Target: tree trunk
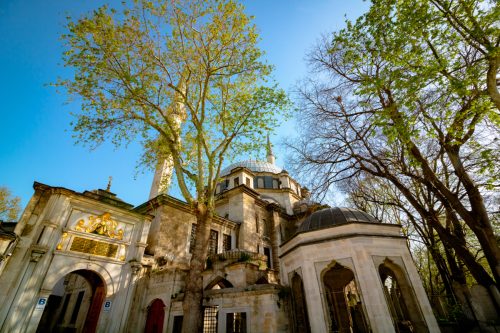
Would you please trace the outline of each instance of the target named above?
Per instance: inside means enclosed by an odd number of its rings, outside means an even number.
[[[497,79],[497,75],[500,61],[500,57],[496,56],[492,57],[490,56],[488,69],[487,76],[487,90],[490,97],[492,101],[495,105],[500,112],[500,94],[498,90]]]
[[[463,185],[466,192],[468,200],[470,204],[470,211],[463,209],[456,210],[457,214],[459,215],[475,234],[484,252],[486,258],[491,269],[494,278],[497,284],[500,283],[500,249],[497,243],[491,222],[482,196],[477,185],[474,180],[467,172],[462,162],[460,155],[460,146],[456,145],[445,145],[445,148],[456,174]]]
[[[183,301],[183,311],[184,315],[182,327],[182,333],[189,333],[202,332],[203,328],[203,281],[202,274],[205,268],[208,250],[208,244],[213,213],[207,210],[207,206],[203,204],[198,204],[196,212],[197,226],[195,236],[195,244],[190,263],[190,268],[186,279],[184,300]]]
[[[436,246],[429,246],[428,250],[435,264],[446,292],[449,297],[453,297],[453,290],[452,285],[450,279],[450,273],[444,259],[439,250],[434,247]]]
[[[414,196],[412,192],[396,178],[390,175],[385,175],[385,178],[391,181],[419,213],[424,220],[437,232],[439,237],[445,246],[449,246],[454,249],[456,254],[468,268],[471,274],[477,282],[485,287],[489,290],[496,307],[500,307],[500,295],[495,281],[481,265],[477,262],[475,258],[461,239],[450,233],[431,212],[424,208]]]
[[[456,255],[464,262],[471,274],[477,282],[485,287],[489,290],[496,307],[498,308],[500,304],[497,296],[498,292],[495,282],[483,267],[478,263],[465,245],[460,244],[455,237],[447,232],[444,227],[440,225],[439,221],[433,221],[433,226],[442,240],[444,245],[452,247],[455,251]]]
[[[471,210],[469,211],[457,195],[452,191],[438,177],[416,144],[409,139],[406,144],[411,155],[416,159],[420,166],[424,177],[421,180],[424,185],[435,194],[440,201],[446,206],[450,206],[464,221],[475,234],[484,252],[486,258],[491,268],[494,279],[496,283],[500,283],[500,249],[496,242],[496,240],[482,196],[476,184],[464,168],[460,155],[460,146],[455,145],[443,144],[450,161],[459,180],[464,187]],[[397,109],[391,95],[390,91],[385,91],[388,95],[388,101],[382,100],[382,104],[388,109],[392,107],[390,116],[396,125],[396,129],[405,128],[404,120],[400,113]],[[405,133],[399,132],[403,137]],[[455,249],[458,254],[459,250]],[[464,262],[468,265],[464,258]]]
[[[453,253],[451,247],[444,246],[444,250],[447,260],[448,264],[450,268],[454,299],[459,303],[465,316],[470,320],[477,320],[476,313],[475,314],[476,309],[472,305],[472,298],[468,287],[463,269],[459,264],[456,259],[457,256]]]

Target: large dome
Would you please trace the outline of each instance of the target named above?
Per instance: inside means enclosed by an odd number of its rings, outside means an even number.
[[[222,177],[230,174],[231,170],[239,167],[243,167],[248,169],[254,172],[267,172],[276,174],[282,172],[283,169],[273,164],[268,162],[251,160],[246,160],[248,161],[243,161],[234,163],[230,165],[222,170],[220,176]]]
[[[335,208],[328,208],[317,211],[313,213],[302,222],[298,229],[298,232],[304,232],[316,230],[353,222],[372,223],[381,223],[377,219],[363,211],[355,209],[334,207]]]

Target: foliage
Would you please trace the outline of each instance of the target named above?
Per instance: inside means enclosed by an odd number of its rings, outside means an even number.
[[[325,191],[331,184],[356,179],[358,184],[368,177],[378,178],[394,187],[398,197],[402,196],[422,220],[426,221],[446,245],[454,250],[483,283],[488,286],[495,283],[477,263],[465,245],[463,237],[454,230],[463,223],[472,231],[483,249],[496,282],[500,281],[500,251],[495,239],[492,224],[495,215],[485,198],[497,195],[499,185],[499,105],[496,98],[499,89],[490,80],[497,75],[499,56],[498,9],[493,3],[474,1],[418,1],[375,0],[368,12],[355,22],[347,22],[346,28],[323,39],[309,56],[312,73],[299,89],[305,127],[315,129],[305,131],[303,139],[293,147],[300,161],[297,167],[304,174],[315,174],[312,190]]]
[[[20,206],[20,198],[18,197],[12,196],[11,191],[6,187],[0,187],[0,221],[9,222],[13,222],[11,221],[17,222],[17,221],[21,207]]]
[[[213,192],[220,168],[227,154],[235,154],[254,148],[263,142],[263,133],[273,128],[276,123],[276,113],[287,104],[283,91],[264,84],[272,68],[261,60],[262,52],[256,45],[259,39],[251,19],[244,14],[242,6],[232,1],[183,1],[161,2],[139,1],[131,8],[124,8],[121,13],[103,6],[86,17],[68,23],[68,33],[63,36],[67,49],[64,55],[65,65],[75,69],[74,78],[58,81],[70,94],[81,98],[82,112],[76,113],[76,121],[73,125],[78,141],[93,147],[108,139],[117,145],[141,138],[145,149],[144,163],[155,164],[159,155],[171,155],[181,191],[186,200],[192,204],[197,196],[205,201],[205,193]]]
[[[243,252],[240,252],[240,255],[238,259],[238,262],[249,262],[251,259],[251,257],[249,253],[245,252],[241,251]]]
[[[214,195],[222,164],[228,157],[263,145],[265,133],[272,130],[277,124],[277,116],[289,106],[284,92],[269,80],[273,68],[261,59],[263,54],[258,47],[259,36],[251,18],[244,13],[242,5],[232,0],[191,0],[155,1],[139,0],[119,11],[104,6],[77,20],[70,19],[63,39],[66,44],[64,59],[65,65],[75,70],[74,77],[57,82],[71,95],[80,98],[83,111],[75,113],[76,119],[73,126],[78,141],[93,147],[108,139],[117,145],[140,139],[145,151],[142,162],[154,166],[158,160],[166,159],[171,161],[180,191],[185,199],[192,207],[197,219],[196,239],[186,283],[186,293],[184,299],[184,332],[198,331],[201,326],[202,281],[200,277],[206,262],[211,220],[215,210]]]

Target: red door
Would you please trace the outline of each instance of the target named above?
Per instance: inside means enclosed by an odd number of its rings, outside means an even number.
[[[165,317],[164,308],[165,306],[162,300],[156,298],[151,304],[148,309],[147,321],[146,322],[145,333],[162,333],[163,329],[164,315]]]

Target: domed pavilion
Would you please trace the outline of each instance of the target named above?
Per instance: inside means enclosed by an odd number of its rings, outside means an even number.
[[[367,213],[356,209],[335,207],[323,209],[313,213],[300,224],[295,235],[280,245],[280,254],[282,281],[287,281],[292,291],[294,310],[298,319],[297,327],[302,327],[304,332],[325,332],[426,332],[438,330],[431,308],[408,249],[406,238],[400,234],[400,225],[383,223]]]

